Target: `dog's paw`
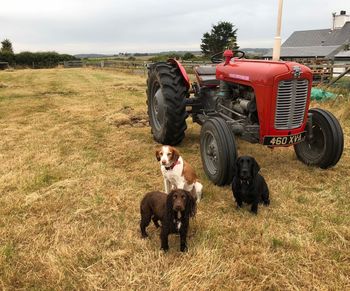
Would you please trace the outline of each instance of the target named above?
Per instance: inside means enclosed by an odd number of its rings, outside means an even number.
[[[165,253],[169,251],[169,247],[168,246],[166,247],[161,247],[160,249],[164,251]]]
[[[180,251],[183,252],[187,252],[188,250],[188,248],[185,244],[184,246],[180,246]]]
[[[198,199],[199,200],[200,200],[204,198],[204,192],[202,192],[198,195],[197,193]],[[199,201],[198,200],[198,202],[199,202]]]
[[[265,206],[269,206],[270,204],[270,200],[265,200],[267,201],[263,201],[263,205]]]

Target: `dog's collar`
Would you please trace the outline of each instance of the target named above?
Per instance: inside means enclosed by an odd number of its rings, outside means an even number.
[[[167,171],[170,170],[172,170],[177,164],[181,164],[180,163],[178,159],[168,167],[164,167]]]

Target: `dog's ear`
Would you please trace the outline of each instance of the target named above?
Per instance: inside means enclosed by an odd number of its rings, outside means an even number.
[[[171,148],[172,152],[172,161],[177,161],[180,156],[179,151],[175,148],[173,147]]]
[[[169,218],[170,220],[173,215],[173,200],[174,190],[173,190],[168,194],[166,202],[166,211],[168,218],[168,220]]]
[[[185,206],[186,211],[186,215],[189,215],[189,217],[194,217],[196,213],[196,192],[194,191],[189,192],[184,190],[187,199],[186,200],[186,208]]]
[[[232,166],[232,169],[233,177],[237,175],[238,173],[238,165],[240,157],[239,159],[238,157]]]
[[[253,177],[255,177],[258,173],[260,171],[260,167],[256,160],[254,159],[256,158],[252,158],[252,163]]]
[[[157,161],[160,161],[161,157],[160,156],[160,149],[157,149],[155,153]]]
[[[234,167],[234,173],[237,174],[239,172],[240,166],[241,157],[239,157],[238,159],[237,157]]]

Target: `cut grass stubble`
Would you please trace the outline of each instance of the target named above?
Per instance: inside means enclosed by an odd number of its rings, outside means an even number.
[[[164,254],[160,250],[159,231],[153,226],[149,227],[150,239],[142,240],[139,233],[139,202],[144,193],[153,190],[162,190],[163,184],[158,164],[154,156],[156,145],[151,136],[147,122],[145,89],[145,77],[116,72],[84,69],[55,69],[0,72],[0,93],[0,279],[0,286],[5,289],[146,289],[216,290],[235,289],[325,289],[344,290],[349,288],[350,261],[349,176],[349,116],[343,108],[350,108],[348,99],[321,104],[313,103],[331,111],[340,118],[345,136],[344,154],[337,166],[326,171],[305,166],[297,160],[292,148],[272,150],[238,140],[238,153],[252,155],[260,162],[261,171],[270,187],[272,204],[269,208],[261,207],[257,217],[250,214],[248,208],[236,209],[230,187],[216,187],[206,177],[202,168],[199,149],[199,127],[189,120],[185,140],[178,148],[185,159],[194,166],[204,186],[205,196],[199,205],[196,218],[191,221],[187,253],[179,253],[178,236],[170,236],[170,253]]]

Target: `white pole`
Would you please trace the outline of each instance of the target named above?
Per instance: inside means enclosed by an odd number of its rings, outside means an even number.
[[[278,6],[279,4],[278,10],[277,25],[277,29],[274,43],[273,54],[273,59],[274,61],[278,61],[280,59],[281,43],[281,30],[282,14],[283,0],[279,0]]]

